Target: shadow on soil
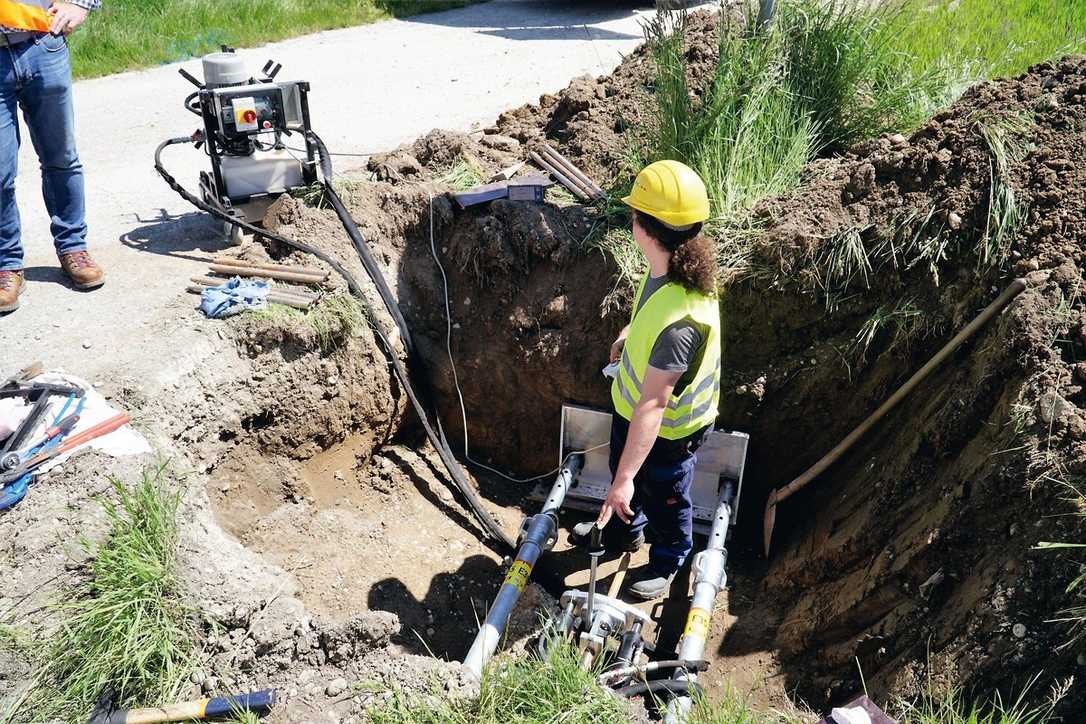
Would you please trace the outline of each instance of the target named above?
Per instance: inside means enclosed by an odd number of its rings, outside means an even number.
[[[140,251],[197,261],[206,261],[206,257],[194,255],[190,252],[217,253],[232,247],[224,239],[221,225],[202,212],[195,212],[173,215],[160,208],[158,216],[151,218],[141,218],[137,215],[135,219],[140,225],[120,236],[119,241],[127,247]]]

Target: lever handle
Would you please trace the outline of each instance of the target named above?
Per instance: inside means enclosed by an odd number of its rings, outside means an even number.
[[[602,531],[599,526],[594,524],[591,531],[590,537],[589,554],[595,556],[602,555],[605,551],[602,541]]]

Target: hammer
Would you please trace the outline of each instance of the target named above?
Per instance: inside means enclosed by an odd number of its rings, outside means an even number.
[[[248,711],[260,715],[268,713],[276,703],[277,691],[272,689],[231,696],[198,700],[168,705],[160,708],[116,709],[116,691],[107,688],[102,694],[87,724],[155,724],[166,722],[201,720],[234,716],[243,711]]]

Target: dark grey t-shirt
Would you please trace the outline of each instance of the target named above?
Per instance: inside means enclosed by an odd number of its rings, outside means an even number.
[[[688,317],[667,327],[656,340],[649,361],[650,367],[671,372],[682,372],[673,394],[679,394],[688,386],[697,370],[697,365],[707,333],[699,324]],[[657,277],[648,276],[637,310],[638,312],[651,296],[668,282],[667,274]]]

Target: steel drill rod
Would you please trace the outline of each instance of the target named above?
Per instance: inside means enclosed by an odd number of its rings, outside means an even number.
[[[679,649],[679,660],[692,662],[700,661],[704,654],[712,614],[717,596],[726,583],[726,540],[731,518],[734,489],[731,483],[726,483],[722,488],[717,504],[712,525],[705,549],[695,557],[693,564],[695,571],[694,591]],[[687,721],[692,705],[692,699],[687,695],[676,697],[669,703],[665,720],[669,724],[680,724]],[[697,672],[679,668],[674,678],[678,680],[697,682]]]
[[[540,148],[543,156],[560,170],[567,174],[571,180],[577,184],[586,193],[593,198],[602,199],[607,196],[596,184],[561,154],[547,144],[543,144]]]
[[[583,455],[574,455],[562,469],[555,481],[540,513],[531,518],[516,556],[505,577],[502,585],[464,661],[465,666],[477,678],[481,678],[483,670],[496,649],[523,589],[548,540],[554,536],[557,530],[557,513],[583,464]]]
[[[534,152],[529,152],[529,158],[538,166],[552,175],[561,184],[582,201],[588,201],[592,199],[576,184],[558,170],[552,162],[546,161],[538,154]]]
[[[210,264],[209,269],[215,273],[233,276],[250,277],[259,277],[299,283],[314,284],[321,284],[328,280],[328,275],[316,275],[304,273],[270,270],[248,267],[219,264]]]

